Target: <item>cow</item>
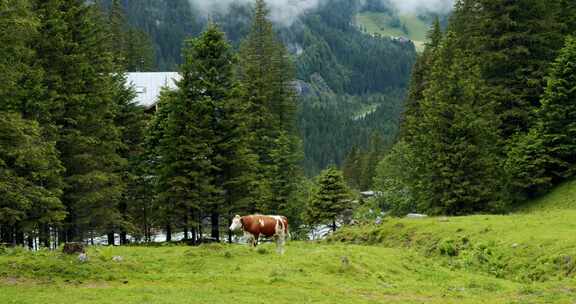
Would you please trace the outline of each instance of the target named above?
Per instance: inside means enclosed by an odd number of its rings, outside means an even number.
[[[230,228],[231,231],[235,231],[242,230],[247,238],[249,243],[252,247],[256,247],[260,236],[271,237],[275,238],[277,246],[277,252],[282,255],[284,252],[284,244],[287,237],[289,237],[288,221],[285,216],[273,215],[264,215],[257,214],[253,215],[244,216],[236,215],[233,219]]]

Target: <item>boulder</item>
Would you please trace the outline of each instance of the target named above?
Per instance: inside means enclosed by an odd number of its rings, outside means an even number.
[[[89,259],[86,253],[80,253],[78,256],[78,261],[82,263],[84,263],[88,261]]]

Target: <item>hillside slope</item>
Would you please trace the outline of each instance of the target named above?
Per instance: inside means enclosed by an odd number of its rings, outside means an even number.
[[[379,244],[396,248],[412,248],[426,255],[443,260],[445,264],[455,268],[469,270],[519,282],[542,282],[558,280],[567,280],[576,283],[576,209],[566,209],[504,215],[483,215],[443,218],[407,219],[388,219],[381,225],[369,225],[345,228],[330,238],[330,241],[370,244]]]
[[[520,212],[529,213],[549,211],[570,210],[576,210],[576,180],[572,180],[564,183],[555,188],[554,190],[547,194],[530,202],[523,206],[518,211]]]

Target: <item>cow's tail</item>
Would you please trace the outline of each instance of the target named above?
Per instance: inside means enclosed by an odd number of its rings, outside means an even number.
[[[287,224],[288,222],[286,218],[283,219],[287,222],[283,222],[283,223],[285,226],[286,239],[289,240],[291,240],[291,235],[289,229],[289,225]]]
[[[277,237],[277,250],[280,255],[284,254],[284,246],[287,235],[287,230],[284,221],[280,218],[281,219],[276,219],[276,225],[275,230]]]

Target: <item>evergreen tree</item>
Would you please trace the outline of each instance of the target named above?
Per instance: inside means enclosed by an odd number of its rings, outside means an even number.
[[[563,39],[560,33],[561,23],[555,18],[558,7],[558,1],[527,0],[504,2],[497,0],[463,0],[457,7],[450,29],[456,33],[456,47],[472,50],[471,58],[475,59],[481,70],[481,77],[487,81],[492,97],[497,102],[496,109],[501,121],[502,136],[507,140],[517,132],[525,133],[534,122],[532,114],[538,105],[544,86],[543,80],[550,65],[561,47]]]
[[[342,172],[334,168],[328,168],[321,173],[318,178],[318,187],[312,196],[307,207],[305,216],[308,223],[314,225],[327,222],[331,223],[334,232],[337,228],[336,223],[337,217],[341,215],[345,211],[352,208],[350,199],[351,199],[350,192],[346,185]]]
[[[115,91],[119,86],[116,82],[121,81],[113,76],[115,71],[106,28],[96,7],[80,0],[66,1],[59,0],[39,1],[35,0],[35,10],[40,20],[39,40],[33,45],[36,55],[36,63],[44,70],[42,84],[47,89],[36,105],[40,110],[39,119],[42,125],[48,127],[52,137],[57,141],[57,146],[66,171],[65,176],[66,188],[64,199],[68,212],[66,228],[60,239],[66,241],[81,239],[85,232],[106,230],[117,225],[122,220],[116,208],[124,188],[124,184],[118,173],[124,165],[125,160],[121,158],[118,152],[121,146],[120,135],[114,123],[116,108],[114,101]]]
[[[414,199],[420,204],[419,209],[434,214],[464,214],[485,211],[502,210],[502,191],[499,167],[499,134],[497,129],[498,121],[493,104],[487,97],[487,89],[480,77],[479,69],[465,54],[454,48],[455,38],[454,33],[449,33],[442,43],[436,55],[431,73],[431,83],[424,93],[424,100],[419,104],[423,114],[419,121],[415,121],[413,135],[406,139],[412,154],[416,157],[413,164],[405,167],[417,170],[411,175],[419,177],[413,182]]]
[[[160,139],[158,143],[161,158],[160,173],[161,196],[165,201],[186,202],[184,206],[179,207],[184,218],[193,219],[200,224],[204,215],[210,215],[212,220],[212,237],[219,239],[220,218],[222,213],[229,213],[244,209],[247,200],[254,192],[254,185],[257,180],[253,173],[257,158],[248,148],[249,136],[245,120],[247,108],[241,102],[242,93],[234,77],[234,66],[235,58],[231,46],[227,43],[224,34],[212,23],[201,37],[189,42],[185,52],[186,61],[182,68],[182,79],[178,84],[178,91],[167,95],[167,99],[162,105],[161,115],[165,115],[165,126],[160,126]],[[176,190],[170,183],[179,182]]]
[[[63,185],[61,175],[63,170],[53,143],[46,141],[42,136],[39,125],[35,122],[22,119],[20,115],[15,113],[0,112],[0,242],[24,245],[24,235],[29,235],[28,244],[32,244],[32,238],[44,232],[44,227],[54,227],[62,221],[66,215],[61,199]],[[40,235],[42,240],[46,239],[46,235]]]
[[[148,72],[156,70],[155,50],[148,34],[140,30],[134,29],[133,28],[128,30],[126,34],[127,38],[127,63],[126,70],[132,72]]]
[[[442,38],[442,30],[440,24],[439,18],[437,17],[427,35],[427,41],[424,51],[418,58],[412,70],[411,80],[404,114],[403,125],[404,123],[403,133],[407,132],[412,129],[407,125],[412,121],[420,119],[420,115],[418,107],[420,101],[424,98],[423,93],[429,80],[430,68],[432,64],[434,53],[440,45]]]
[[[110,11],[107,20],[111,36],[112,37],[110,47],[115,56],[116,62],[119,66],[123,67],[127,66],[128,58],[127,34],[126,29],[127,26],[123,9],[120,0],[112,0]]]
[[[27,97],[31,97],[30,91],[34,92],[35,88],[26,83],[28,78],[33,77],[34,70],[31,63],[33,53],[29,46],[37,33],[37,29],[38,25],[33,15],[28,1],[12,1],[0,1],[0,71],[0,95],[2,99],[0,110],[5,111],[13,111],[23,113],[29,113]]]
[[[362,165],[361,150],[356,146],[352,148],[352,149],[345,159],[343,166],[343,175],[349,187],[356,189],[360,189],[361,171]]]
[[[566,42],[566,46],[561,50],[559,55],[552,67],[545,92],[542,98],[542,105],[537,113],[538,123],[535,128],[541,143],[537,147],[541,149],[532,152],[540,154],[540,158],[532,160],[543,166],[544,177],[550,180],[553,184],[557,184],[576,175],[576,106],[574,102],[576,95],[576,39],[570,36]],[[538,178],[542,175],[536,175],[531,178]]]
[[[259,174],[263,182],[259,187],[261,196],[256,199],[256,203],[262,211],[273,213],[281,213],[283,206],[287,205],[289,198],[294,191],[297,180],[296,176],[300,147],[299,140],[295,132],[296,106],[292,82],[294,77],[292,66],[288,58],[286,48],[277,40],[272,24],[268,19],[269,11],[263,0],[256,0],[255,9],[251,32],[243,43],[240,50],[240,80],[244,88],[248,105],[248,117],[249,129],[254,135],[253,140],[250,145],[259,158]],[[266,190],[269,186],[271,192]],[[267,194],[270,193],[273,200]]]
[[[111,38],[111,50],[114,54],[116,64],[121,67],[125,71],[133,72],[140,71],[152,71],[155,67],[154,49],[148,35],[144,32],[129,25],[126,19],[122,5],[119,0],[112,0],[108,15],[108,22]]]
[[[548,79],[548,84],[542,100],[542,107],[538,110],[539,127],[542,133],[544,144],[548,156],[551,162],[547,169],[553,180],[558,181],[573,177],[576,173],[574,165],[576,164],[576,106],[573,101],[576,100],[576,39],[570,36],[566,41],[566,45],[560,52],[560,54],[552,66],[552,70]]]
[[[36,118],[30,105],[35,96],[41,89],[35,82],[41,75],[39,70],[33,66],[33,53],[29,46],[36,37],[38,26],[28,1],[1,1],[0,6],[0,67],[1,72],[0,79],[0,141],[0,243],[24,245],[26,235],[29,247],[35,237],[39,236],[42,245],[50,246],[47,234],[50,227],[55,228],[66,214],[61,199],[63,185],[61,176],[63,169],[53,142],[47,140],[37,122],[32,120]],[[31,119],[23,119],[23,115],[27,116]]]
[[[129,211],[138,207],[134,206],[143,203],[143,198],[138,194],[144,192],[141,189],[145,172],[141,169],[142,163],[141,163],[145,153],[144,148],[146,123],[148,119],[143,107],[134,103],[134,99],[135,95],[132,89],[125,86],[126,81],[123,73],[119,71],[113,76],[117,78],[114,99],[116,106],[115,124],[118,128],[122,144],[118,152],[122,158],[126,160],[123,166],[119,167],[118,173],[121,176],[126,187],[118,206],[122,219],[118,226],[120,230],[120,244],[127,244],[127,231],[135,232],[134,221]],[[109,243],[112,243],[114,239],[114,231],[109,231]]]

